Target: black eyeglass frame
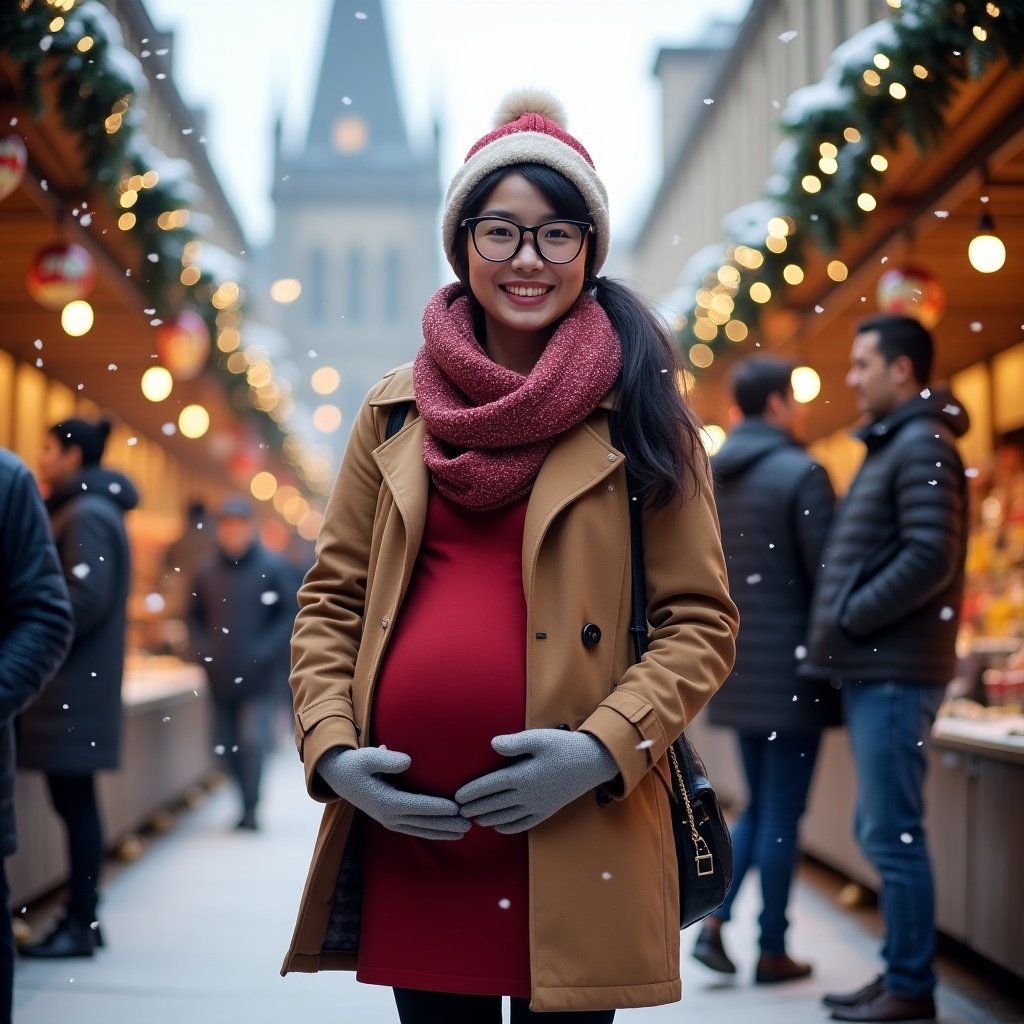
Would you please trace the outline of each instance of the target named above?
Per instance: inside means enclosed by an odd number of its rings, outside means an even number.
[[[554,218],[534,226],[526,226],[504,217],[492,215],[467,218],[462,221],[459,226],[467,229],[478,255],[487,262],[502,263],[513,260],[523,246],[527,231],[532,235],[534,248],[540,258],[546,262],[555,265],[566,265],[577,259],[589,235],[594,234],[594,227],[591,222],[575,220],[568,218]],[[537,231],[548,225],[557,223],[572,224],[585,229],[582,234],[579,247],[573,256],[566,260],[551,260],[543,254],[537,241]],[[511,254],[501,259],[495,259],[488,257],[481,252],[475,236],[476,225],[485,221],[498,221],[511,225],[520,231],[519,240]]]

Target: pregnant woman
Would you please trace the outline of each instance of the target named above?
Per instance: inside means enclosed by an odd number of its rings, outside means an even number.
[[[292,648],[296,735],[310,794],[327,805],[284,971],[356,970],[359,981],[392,987],[401,1022],[499,1024],[502,997],[511,997],[511,1021],[611,1022],[616,1008],[672,1002],[680,997],[676,866],[667,793],[666,750],[719,685],[731,668],[737,626],[697,422],[678,391],[676,356],[667,330],[634,291],[596,275],[608,251],[608,198],[586,150],[563,126],[564,116],[549,97],[523,93],[507,99],[495,128],[476,143],[447,191],[442,240],[457,279],[429,300],[416,362],[384,376],[358,414],[319,538],[316,562],[301,590]],[[650,649],[640,664],[631,664],[628,461],[643,519]]]

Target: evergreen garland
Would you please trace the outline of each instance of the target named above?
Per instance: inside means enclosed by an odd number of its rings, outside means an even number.
[[[726,294],[734,304],[730,318],[756,337],[763,304],[752,300],[750,288],[760,283],[770,288],[770,302],[777,300],[789,284],[782,275],[787,264],[800,265],[809,245],[827,255],[835,251],[845,233],[858,231],[869,216],[885,167],[878,168],[878,156],[894,149],[907,134],[922,154],[940,145],[945,129],[945,113],[962,82],[980,78],[992,63],[1003,59],[1016,68],[1024,61],[1024,3],[1018,0],[904,0],[892,19],[876,22],[836,48],[821,82],[793,92],[781,117],[784,138],[775,155],[776,172],[764,186],[765,201],[750,206],[763,214],[758,223],[739,231],[729,225],[743,218],[727,217],[723,259],[689,270],[680,292],[687,300],[675,326],[687,365],[699,374],[730,341],[723,338],[729,324],[709,316],[708,301]],[[788,226],[784,252],[772,252],[766,244],[769,215],[783,219]],[[738,270],[738,281],[723,285],[721,270],[730,266]],[[743,252],[744,245],[759,254],[759,259]],[[741,255],[758,265],[745,267]]]
[[[67,130],[78,140],[84,174],[115,216],[134,215],[134,225],[124,229],[140,256],[130,274],[159,319],[171,320],[177,310],[190,306],[204,318],[213,338],[217,337],[217,311],[211,301],[220,282],[204,270],[188,286],[181,281],[187,243],[201,240],[192,222],[190,195],[196,187],[179,175],[165,175],[136,191],[136,203],[123,208],[122,197],[132,177],[154,172],[153,162],[167,159],[148,144],[143,128],[143,115],[136,103],[145,80],[133,76],[133,62],[122,59],[119,26],[111,13],[94,1],[57,7],[43,0],[18,0],[0,9],[0,53],[18,65],[21,101],[36,120],[44,114],[46,85],[56,88],[56,106]],[[227,369],[225,355],[214,346],[211,365],[232,406],[251,420],[265,443],[280,453],[286,433],[274,419],[254,406],[246,378]],[[84,51],[80,48],[85,40],[91,41]]]

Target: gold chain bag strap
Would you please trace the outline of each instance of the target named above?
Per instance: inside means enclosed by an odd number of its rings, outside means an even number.
[[[703,763],[684,732],[667,749],[673,780],[672,823],[678,866],[679,883],[680,927],[685,928],[707,917],[722,905],[732,881],[733,857],[731,837],[715,792]],[[630,626],[637,663],[643,659],[649,644],[641,514],[642,499],[626,463],[626,470],[631,539],[632,612]],[[621,451],[615,415],[611,413],[609,420],[612,442]]]

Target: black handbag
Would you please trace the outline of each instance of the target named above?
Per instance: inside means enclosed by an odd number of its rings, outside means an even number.
[[[711,914],[723,904],[732,881],[733,855],[731,836],[705,767],[685,732],[667,750],[672,776],[672,825],[678,865],[680,928],[686,928]],[[627,468],[631,541],[632,611],[630,631],[633,637],[636,660],[640,661],[648,648],[649,641],[646,614],[646,596],[641,519],[641,498],[634,494],[633,482]],[[613,433],[613,443],[619,446]]]

